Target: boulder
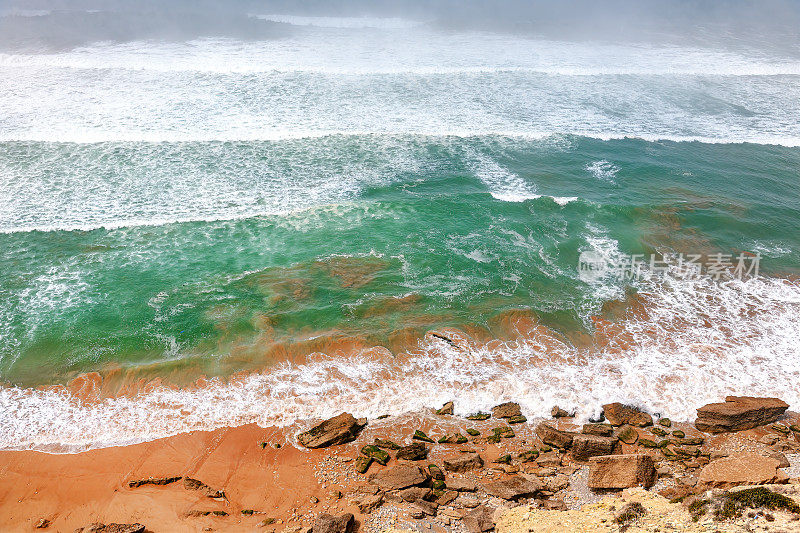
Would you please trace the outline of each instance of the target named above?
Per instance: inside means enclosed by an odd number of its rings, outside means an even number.
[[[651,415],[641,411],[637,408],[619,403],[603,404],[604,415],[608,422],[614,426],[621,426],[626,424],[638,427],[644,427],[652,425],[653,421]]]
[[[638,441],[639,437],[638,431],[634,428],[629,425],[624,425],[616,430],[615,435],[619,440],[627,444],[633,445]]]
[[[516,475],[506,479],[484,484],[483,488],[489,495],[508,500],[513,500],[525,496],[530,496],[542,490],[543,486],[540,482],[528,479],[522,476]]]
[[[453,472],[465,472],[483,467],[484,463],[483,459],[476,453],[467,453],[458,456],[447,458],[443,460],[443,465],[446,470]]]
[[[436,412],[437,415],[453,415],[454,413],[454,402],[450,401],[446,403],[439,409]]]
[[[588,435],[592,435],[608,437],[612,436],[613,432],[613,428],[610,424],[602,423],[591,423],[587,424],[584,424],[582,428],[581,433]]]
[[[370,481],[385,491],[402,489],[416,485],[422,484],[428,480],[428,476],[423,469],[416,465],[408,464],[401,464],[382,470],[370,477]]]
[[[617,441],[616,437],[608,437],[592,435],[585,435],[582,434],[574,436],[572,441],[571,452],[574,459],[580,461],[587,461],[590,457],[599,456],[612,455]]]
[[[389,453],[375,445],[367,445],[361,448],[361,453],[365,456],[373,459],[380,464],[384,466],[387,464],[390,458]]]
[[[357,420],[349,413],[343,413],[325,421],[305,432],[298,434],[297,439],[300,444],[308,448],[319,448],[342,444],[353,441],[365,424]]]
[[[493,518],[493,511],[489,508],[483,505],[479,505],[464,516],[463,521],[464,526],[469,533],[482,533],[493,530],[495,525]]]
[[[407,446],[403,446],[397,451],[396,458],[411,461],[423,460],[428,456],[429,448],[421,442],[416,442]]]
[[[407,502],[415,502],[415,501],[428,498],[432,492],[430,489],[423,487],[411,487],[402,490],[398,493],[399,497],[403,500]]]
[[[756,485],[772,483],[784,483],[789,479],[782,471],[778,470],[781,463],[778,459],[750,453],[743,453],[719,459],[711,462],[702,469],[698,478],[698,485],[709,487],[730,487],[738,485]]]
[[[361,513],[365,514],[369,514],[381,506],[384,501],[384,492],[378,492],[377,494],[371,495],[369,494],[361,496],[353,501]]]
[[[536,427],[536,432],[542,442],[549,445],[562,449],[567,448],[572,444],[573,438],[577,433],[559,430],[546,423],[541,423]]]
[[[570,417],[574,416],[574,415],[563,409],[558,406],[554,406],[551,410],[551,417],[554,418]]]
[[[788,408],[788,404],[777,398],[764,398],[727,396],[724,403],[711,403],[697,409],[697,419],[694,426],[701,431],[711,433],[734,432],[753,428],[775,422]]]
[[[520,416],[522,415],[521,410],[519,404],[512,402],[507,402],[496,406],[492,408],[492,416],[496,418],[510,418]]]
[[[312,527],[312,533],[350,533],[354,528],[354,516],[349,513],[345,513],[345,514],[335,517],[329,514],[322,514],[317,518]]]
[[[641,485],[648,489],[657,481],[657,474],[652,458],[646,455],[636,454],[628,455],[612,455],[589,458],[589,475],[588,486],[593,489],[622,489]]]

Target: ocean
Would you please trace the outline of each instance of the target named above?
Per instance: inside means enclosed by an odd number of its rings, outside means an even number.
[[[589,418],[606,401],[626,401],[677,419],[693,419],[695,407],[731,394],[778,396],[800,410],[800,43],[779,49],[746,42],[731,46],[702,42],[556,38],[525,33],[442,27],[433,21],[392,16],[313,16],[250,12],[245,20],[264,34],[111,39],[33,47],[28,41],[0,42],[0,380],[0,447],[68,451],[148,440],[185,431],[243,424],[284,425],[347,411],[366,417],[415,411],[453,400],[460,415],[515,399],[529,416],[545,416],[556,403]],[[578,270],[585,253],[617,266],[633,256],[665,263],[664,273],[650,263],[638,277],[611,269],[589,279]],[[682,276],[676,257],[698,255],[706,265],[719,253],[732,264],[717,275]],[[6,29],[62,23],[59,13],[12,11],[0,17]],[[737,276],[733,270],[739,256],[758,263],[758,275]]]

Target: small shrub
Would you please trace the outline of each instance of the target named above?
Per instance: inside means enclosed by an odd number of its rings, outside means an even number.
[[[646,514],[646,509],[640,502],[630,502],[624,506],[618,515],[614,519],[615,523],[619,524],[623,531],[626,529],[635,521]]]

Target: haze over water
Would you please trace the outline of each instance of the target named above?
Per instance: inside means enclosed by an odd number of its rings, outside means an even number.
[[[0,4],[0,381],[0,447],[71,449],[150,439],[182,431],[248,423],[283,424],[347,410],[362,417],[410,411],[454,399],[462,415],[512,398],[534,417],[559,404],[587,415],[603,401],[630,401],[687,420],[696,406],[731,393],[776,395],[800,409],[798,346],[800,335],[800,44],[797,3],[733,4],[726,11],[698,2],[667,13],[654,4],[611,3],[601,15],[588,5],[582,18],[543,4],[502,3],[489,13],[471,4],[356,4],[333,11],[322,4],[171,5],[167,10],[148,4]],[[578,276],[578,257],[588,250],[612,262],[633,254],[761,254],[759,279],[631,279],[611,274],[587,282]],[[33,389],[63,383],[90,372],[115,375],[121,383],[158,378],[181,385],[83,403],[63,388]],[[474,347],[455,346],[423,334],[447,327],[467,329],[480,341]],[[205,387],[187,387],[201,376],[218,377]]]

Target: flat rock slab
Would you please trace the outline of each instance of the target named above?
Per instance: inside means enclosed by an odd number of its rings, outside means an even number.
[[[299,434],[297,437],[299,443],[308,448],[319,448],[342,444],[353,441],[357,436],[364,424],[361,423],[348,413],[342,413],[321,423],[307,431]]]
[[[578,435],[577,433],[559,430],[546,423],[540,423],[536,429],[536,433],[542,442],[548,445],[563,449],[567,448],[572,444],[574,436]]]
[[[593,457],[588,460],[590,468],[588,486],[593,489],[623,489],[641,485],[648,489],[657,481],[657,474],[652,457],[641,454],[630,454],[628,455],[613,455]]]
[[[736,432],[775,422],[788,408],[788,404],[777,398],[738,397],[728,396],[723,403],[712,403],[697,409],[698,418],[695,422],[695,427],[701,431],[711,433]]]
[[[618,439],[613,437],[580,434],[573,437],[571,451],[574,459],[580,461],[587,461],[590,457],[599,456],[612,455]]]
[[[651,415],[642,411],[635,407],[626,405],[619,403],[603,404],[603,412],[608,422],[614,426],[621,426],[627,424],[632,426],[641,427],[652,425],[653,421]]]
[[[727,457],[713,461],[707,465],[701,470],[698,480],[699,485],[718,487],[729,487],[739,485],[756,485],[772,483],[784,483],[788,480],[788,476],[778,469],[781,463],[778,459],[750,453],[744,453],[738,455]]]
[[[510,418],[514,417],[521,416],[521,410],[519,404],[512,402],[507,402],[496,406],[492,408],[492,416],[495,418]]]
[[[411,461],[423,460],[427,457],[429,450],[425,444],[421,442],[416,442],[409,445],[399,448],[396,454],[396,458]]]
[[[543,486],[540,482],[528,479],[521,476],[514,476],[507,479],[489,483],[483,485],[483,488],[489,495],[508,500],[513,500],[525,496],[530,496],[542,490]]]
[[[484,463],[483,459],[476,453],[467,453],[458,456],[447,458],[443,460],[443,465],[446,470],[453,472],[465,472],[483,467]]]
[[[479,505],[464,516],[463,523],[464,526],[469,533],[481,533],[491,531],[495,526],[493,518],[494,513],[491,509],[483,505]]]
[[[401,464],[385,469],[371,476],[370,481],[385,491],[402,489],[421,484],[428,480],[428,476],[422,468],[416,465],[410,464]]]

